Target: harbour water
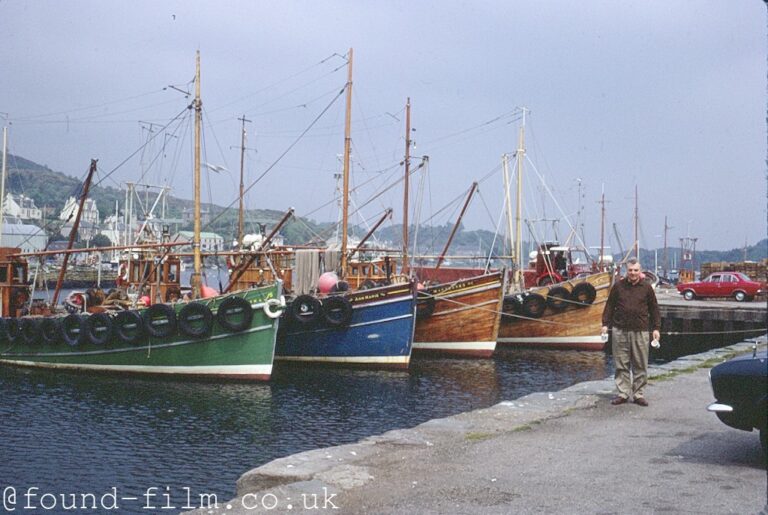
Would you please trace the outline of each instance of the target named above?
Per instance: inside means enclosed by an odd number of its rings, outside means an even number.
[[[368,371],[352,369],[277,367],[271,382],[256,384],[201,383],[113,376],[64,373],[0,367],[0,490],[12,487],[19,497],[35,486],[38,501],[41,495],[104,494],[115,492],[121,513],[147,513],[169,506],[184,508],[188,495],[197,500],[201,494],[214,494],[221,500],[232,498],[236,479],[246,470],[282,456],[314,448],[347,443],[392,429],[411,427],[425,421],[491,405],[538,391],[555,391],[579,382],[604,378],[613,372],[609,357],[602,353],[501,349],[492,360],[414,359],[408,371]]]

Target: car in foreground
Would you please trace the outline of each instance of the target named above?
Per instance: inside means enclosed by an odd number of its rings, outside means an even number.
[[[707,410],[715,413],[724,424],[734,428],[749,431],[756,429],[760,432],[760,439],[764,454],[768,460],[768,350],[764,349],[758,353],[756,344],[751,354],[739,356],[716,366],[711,369],[709,374],[710,382],[716,401],[708,406]]]
[[[711,274],[702,281],[676,284],[677,289],[683,296],[687,300],[692,300],[696,298],[711,297],[730,297],[739,302],[752,300],[755,296],[764,292],[764,287],[760,282],[752,281],[749,277],[742,273],[738,272],[720,272]]]

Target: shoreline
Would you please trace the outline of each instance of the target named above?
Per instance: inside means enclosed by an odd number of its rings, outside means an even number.
[[[577,433],[567,432],[568,437],[583,437],[583,442],[574,441],[574,454],[583,445],[594,445],[593,438],[602,438],[600,418],[605,413],[606,421],[622,413],[641,418],[649,415],[674,424],[684,414],[674,406],[675,391],[687,389],[675,385],[696,381],[695,393],[703,398],[700,402],[688,401],[683,403],[700,424],[749,440],[759,449],[758,435],[728,428],[706,410],[706,399],[713,397],[707,379],[709,367],[732,356],[751,351],[753,343],[747,341],[683,357],[669,363],[649,366],[648,409],[633,405],[606,407],[614,391],[613,378],[579,383],[556,392],[538,392],[489,407],[425,422],[409,429],[393,430],[349,444],[307,451],[276,459],[243,474],[237,481],[237,498],[218,503],[218,509],[199,509],[192,513],[254,513],[307,511],[316,500],[313,511],[328,509],[336,513],[397,513],[401,512],[442,513],[448,510],[458,513],[492,513],[538,511],[580,511],[575,500],[548,507],[522,502],[527,496],[521,493],[510,496],[501,487],[511,482],[502,480],[503,474],[525,474],[525,470],[506,470],[504,456],[511,454],[519,441],[531,439],[546,446],[556,443],[561,435],[541,435],[560,423],[584,419],[585,424],[599,426],[582,428]],[[488,470],[485,489],[469,489],[457,499],[458,503],[446,503],[465,482],[453,483],[471,469]],[[560,464],[544,458],[548,451],[530,456],[532,470],[552,467],[543,477],[558,476],[562,468],[583,466],[583,459],[571,464],[572,452]],[[480,448],[491,454],[479,461],[472,455]],[[764,497],[761,503],[749,505],[757,512],[767,502]],[[474,483],[475,475],[470,473],[466,480]],[[671,396],[672,406],[662,406]],[[685,435],[686,421],[678,433]],[[765,346],[766,339],[762,336],[760,346]]]

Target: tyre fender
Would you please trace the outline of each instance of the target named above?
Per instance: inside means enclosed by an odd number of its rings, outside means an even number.
[[[596,290],[594,286],[587,282],[583,282],[574,286],[571,295],[572,300],[577,304],[575,305],[584,307],[592,304],[596,298]]]
[[[61,342],[61,325],[62,317],[46,317],[41,321],[40,332],[41,338],[44,343],[50,345],[55,345]]]
[[[542,295],[535,293],[530,293],[524,297],[521,308],[522,314],[530,318],[539,318],[543,315],[547,305],[546,300]]]
[[[146,333],[155,338],[167,338],[174,335],[177,329],[177,319],[174,308],[167,304],[154,304],[142,312],[143,325]]]
[[[353,309],[351,303],[346,297],[340,296],[332,296],[323,300],[322,304],[324,321],[330,326],[337,327],[348,326],[352,319]]]
[[[301,326],[308,326],[317,321],[322,314],[322,306],[319,300],[313,296],[304,294],[296,297],[290,305],[288,310],[290,319],[294,322]]]
[[[137,344],[141,342],[145,334],[143,320],[140,314],[136,311],[127,310],[125,311],[120,311],[115,318],[114,323],[114,331],[115,335],[122,343],[133,344]]]
[[[78,346],[85,342],[86,336],[85,317],[74,313],[68,315],[61,320],[61,336],[64,342],[73,347]]]
[[[560,286],[556,286],[549,290],[547,297],[547,304],[553,311],[560,312],[565,310],[568,306],[572,294],[564,287]]]
[[[87,340],[92,344],[100,346],[109,342],[112,338],[114,324],[111,316],[104,312],[100,313],[94,313],[87,317],[86,316],[85,328]]]
[[[229,332],[240,332],[250,327],[253,317],[253,312],[250,302],[241,297],[235,296],[231,296],[224,299],[219,306],[216,316],[216,319],[220,326]]]
[[[183,306],[177,316],[179,330],[186,336],[194,338],[200,338],[210,335],[213,325],[213,314],[206,304],[199,302],[192,302]]]

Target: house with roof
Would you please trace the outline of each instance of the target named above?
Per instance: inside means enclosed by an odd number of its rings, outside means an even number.
[[[200,236],[201,240],[201,251],[208,252],[220,251],[224,250],[224,240],[222,236],[212,232],[201,232]],[[194,235],[193,231],[178,231],[170,240],[174,242],[183,242],[188,243],[181,248],[183,249],[191,249],[191,245]]]

